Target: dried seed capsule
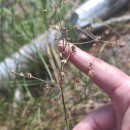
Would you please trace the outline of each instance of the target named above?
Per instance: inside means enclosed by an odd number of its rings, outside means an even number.
[[[89,70],[88,75],[90,78],[94,78],[93,77],[94,70]]]
[[[30,73],[26,73],[26,77],[28,78],[32,78],[32,74]]]

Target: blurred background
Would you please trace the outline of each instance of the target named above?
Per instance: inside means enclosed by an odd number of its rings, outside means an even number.
[[[119,4],[114,0],[109,0],[112,2],[104,2],[98,9],[100,1],[95,2],[90,2],[92,7],[85,5],[88,10],[84,10],[81,5],[87,0],[11,0],[0,0],[0,130],[70,130],[86,115],[93,110],[99,107],[105,103],[109,102],[109,98],[86,76],[74,67],[74,66],[68,62],[65,77],[65,84],[63,88],[64,102],[59,89],[56,85],[50,86],[46,82],[56,84],[57,80],[57,75],[59,74],[61,65],[60,53],[58,51],[57,44],[59,40],[64,38],[68,41],[72,42],[89,53],[107,62],[116,66],[128,74],[130,74],[130,38],[129,34],[130,30],[130,4],[129,0],[125,0],[122,7],[119,6],[123,0],[118,0]],[[38,80],[35,78],[30,79],[22,76],[22,77],[11,72],[13,70],[19,74],[24,74],[28,73],[42,80]],[[100,36],[101,40],[97,41],[95,40],[96,36]],[[95,11],[99,11],[96,17],[93,18]],[[82,14],[86,18],[84,23],[82,19]],[[78,25],[80,29],[75,29],[75,25]],[[102,6],[105,7],[103,12]],[[88,31],[88,26],[91,29]],[[85,34],[89,32],[88,36]]]

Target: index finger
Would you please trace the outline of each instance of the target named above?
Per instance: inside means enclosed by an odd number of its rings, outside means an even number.
[[[97,58],[96,58],[89,54],[83,51],[77,47],[75,47],[75,51],[70,55],[69,60],[79,69],[86,74],[92,74],[91,77],[92,80],[104,91],[111,97],[114,91],[120,87],[126,86],[130,85],[130,77],[128,76],[124,73],[115,67],[106,63],[103,61]],[[64,48],[63,41],[60,41],[58,45],[59,48],[62,53],[64,51],[65,56],[67,57],[69,51],[71,51],[68,46],[65,46]]]

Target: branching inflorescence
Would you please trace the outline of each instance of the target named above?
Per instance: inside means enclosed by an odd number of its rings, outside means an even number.
[[[68,125],[67,113],[66,108],[64,95],[63,91],[63,87],[65,84],[65,73],[66,75],[68,61],[72,54],[75,54],[76,50],[76,45],[87,44],[93,43],[93,47],[97,46],[99,42],[107,42],[112,44],[113,45],[119,45],[119,41],[114,42],[110,42],[102,40],[100,36],[96,36],[92,33],[90,28],[88,28],[84,30],[80,29],[78,26],[74,25],[73,28],[75,31],[79,31],[81,34],[81,39],[78,39],[77,42],[71,43],[69,43],[69,42],[71,38],[66,37],[69,30],[65,27],[62,27],[62,25],[60,21],[60,25],[51,25],[49,26],[53,29],[61,32],[61,38],[59,39],[56,35],[55,40],[60,41],[58,40],[62,40],[63,41],[63,45],[62,53],[61,51],[59,55],[60,57],[60,69],[58,73],[58,82],[52,81],[49,82],[42,79],[40,79],[34,76],[30,73],[25,73],[25,74],[21,72],[22,73],[18,73],[13,70],[11,71],[15,74],[19,76],[24,77],[30,79],[35,79],[45,83],[45,87],[47,88],[51,88],[58,87],[61,93],[62,101],[64,110],[66,126],[68,130],[69,130]],[[88,64],[88,65],[89,70],[88,73],[89,78],[93,78],[94,74],[93,65],[93,63],[85,63]],[[68,0],[64,0],[63,4],[57,7],[54,6],[55,11],[59,11],[62,7],[63,6],[68,2]],[[78,77],[74,77],[74,83],[78,83],[80,82],[80,78]],[[91,40],[83,42],[78,42],[82,39],[83,40],[89,39],[87,38],[91,39]],[[64,56],[65,52],[66,52],[66,57]],[[84,62],[86,62],[85,60]],[[59,19],[59,16],[58,17]],[[66,51],[67,50],[67,53]]]

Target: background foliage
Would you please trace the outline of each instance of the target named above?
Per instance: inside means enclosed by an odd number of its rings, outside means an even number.
[[[0,86],[0,130],[40,130],[58,130],[65,129],[66,127],[64,116],[65,113],[67,113],[67,119],[69,123],[68,125],[70,130],[82,117],[93,109],[100,106],[102,104],[108,102],[107,96],[102,92],[92,83],[90,79],[80,72],[72,65],[68,64],[67,71],[65,79],[65,85],[63,89],[65,100],[66,110],[63,109],[63,105],[61,97],[61,93],[57,87],[47,88],[44,83],[38,80],[33,79],[26,79],[18,76],[14,81],[5,81],[5,83]],[[47,31],[50,27],[50,25],[54,25],[60,22],[64,21],[64,23],[68,25],[67,18],[75,8],[79,6],[84,0],[72,0],[64,5],[62,0],[0,0],[0,16],[1,14],[0,23],[1,28],[0,33],[0,61],[2,61],[6,58],[12,54],[17,51],[24,45],[30,43],[33,39]],[[37,77],[43,79],[47,81],[51,81],[55,80],[55,74],[60,68],[60,61],[58,51],[56,47],[52,48],[48,45],[46,48],[46,52],[39,51],[37,55],[37,61],[35,62],[30,61],[30,70],[27,70]],[[73,39],[73,34],[70,30],[69,34]],[[16,99],[17,95],[20,95],[20,100]],[[58,11],[54,10],[57,6]],[[56,66],[57,70],[54,69]]]

